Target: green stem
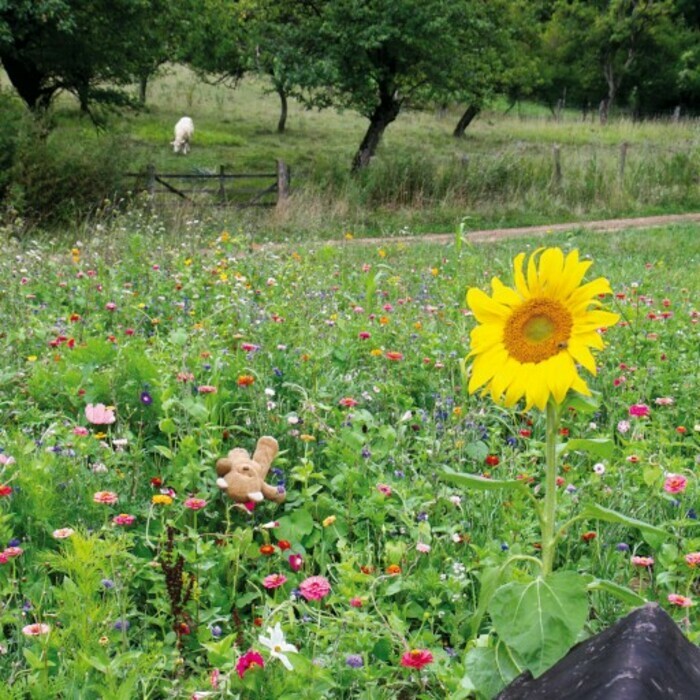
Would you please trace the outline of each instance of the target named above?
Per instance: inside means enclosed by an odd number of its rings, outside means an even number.
[[[544,507],[541,521],[542,537],[541,547],[542,557],[542,573],[545,577],[552,572],[556,543],[555,527],[556,523],[556,507],[557,493],[556,489],[557,465],[556,445],[559,423],[559,413],[557,404],[550,398],[546,408],[546,446],[545,489]]]

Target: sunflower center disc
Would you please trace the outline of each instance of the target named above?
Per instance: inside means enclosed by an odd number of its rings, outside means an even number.
[[[522,363],[539,363],[566,349],[570,337],[573,324],[570,312],[557,300],[540,298],[529,300],[516,309],[505,324],[503,342],[510,356]]]

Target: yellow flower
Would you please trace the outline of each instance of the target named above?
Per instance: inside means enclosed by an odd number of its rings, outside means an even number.
[[[375,357],[381,356],[383,353],[383,351],[379,348],[375,348],[370,351],[370,354]]]
[[[26,358],[28,362],[34,362],[37,360],[37,356],[35,355],[30,355]]]
[[[595,375],[596,367],[590,348],[600,350],[605,346],[598,330],[614,325],[619,319],[619,315],[600,310],[597,296],[611,293],[609,282],[601,277],[581,286],[582,278],[592,262],[579,260],[578,251],[574,250],[565,257],[559,247],[536,250],[528,259],[526,276],[523,271],[525,253],[520,253],[514,260],[515,288],[505,287],[497,277],[492,280],[493,297],[476,288],[468,289],[467,302],[479,324],[471,333],[471,351],[468,356],[474,358],[468,392],[473,393],[482,387],[484,394],[490,392],[493,399],[510,407],[525,396],[526,410],[533,406],[544,409],[550,396],[560,404],[570,389],[590,396],[589,388],[577,372],[577,363]]]
[[[172,497],[164,494],[157,494],[152,497],[152,503],[155,505],[171,505],[173,501]]]
[[[328,527],[333,524],[336,520],[336,515],[332,515],[327,517],[322,521],[322,524],[324,528]]]
[[[315,436],[308,434],[301,434],[299,437],[301,441],[308,443],[316,440]]]

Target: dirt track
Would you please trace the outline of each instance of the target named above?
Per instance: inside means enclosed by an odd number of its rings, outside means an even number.
[[[700,213],[670,215],[569,223],[526,227],[482,230],[469,232],[465,234],[466,239],[472,242],[487,242],[524,236],[541,236],[557,232],[585,229],[598,232],[615,231],[633,228],[654,228],[672,224],[695,223],[700,223]],[[323,241],[328,245],[384,245],[400,243],[417,243],[421,242],[446,244],[455,241],[455,234],[422,234],[417,236],[361,238],[338,241]]]

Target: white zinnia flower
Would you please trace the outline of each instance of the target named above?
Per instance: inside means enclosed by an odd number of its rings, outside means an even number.
[[[293,645],[286,642],[283,631],[281,629],[280,623],[277,623],[274,628],[268,627],[267,629],[269,637],[259,635],[259,643],[268,648],[272,657],[280,660],[287,670],[293,670],[293,667],[286,655],[289,652],[298,653],[297,648]]]

